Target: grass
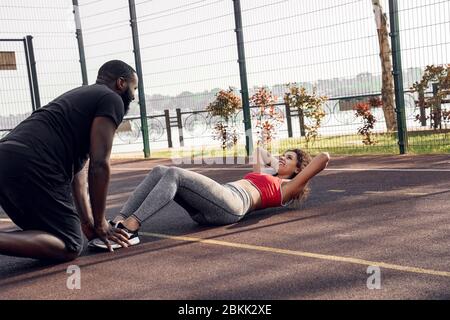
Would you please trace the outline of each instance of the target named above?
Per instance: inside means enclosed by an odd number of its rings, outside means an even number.
[[[362,143],[361,135],[350,135],[327,137],[323,137],[318,139],[314,142],[307,145],[305,139],[293,138],[287,139],[280,141],[281,146],[280,149],[286,149],[290,147],[299,146],[308,150],[312,153],[323,151],[328,151],[337,155],[392,155],[399,154],[399,149],[397,135],[396,133],[385,133],[373,135],[377,142],[375,145],[367,146]],[[449,131],[436,132],[432,131],[414,131],[408,133],[408,154],[437,154],[450,153],[450,135]]]
[[[348,135],[325,137],[320,137],[311,143],[307,144],[305,138],[289,138],[277,140],[272,144],[272,153],[276,155],[290,148],[302,148],[309,151],[313,155],[323,151],[327,151],[334,155],[394,155],[399,154],[399,150],[396,133],[374,134],[377,144],[369,146],[365,146],[362,142],[361,136],[357,135]],[[443,130],[438,132],[434,131],[418,131],[408,132],[408,154],[443,154],[450,153],[450,130]],[[217,146],[189,147],[174,149],[152,150],[151,154],[152,158],[176,158],[238,156],[245,156],[245,145],[238,145],[234,148],[223,151],[220,149],[218,141]]]

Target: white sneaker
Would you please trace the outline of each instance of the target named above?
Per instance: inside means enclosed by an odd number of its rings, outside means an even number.
[[[115,224],[111,221],[108,222],[114,227],[123,230],[126,234],[128,238],[129,244],[129,246],[133,246],[139,244],[140,240],[138,235],[138,231],[133,232],[129,230],[121,223],[115,223]],[[88,245],[89,247],[101,249],[108,250],[108,248],[104,242],[101,239],[98,238],[91,240]],[[122,246],[114,241],[110,241],[110,242],[112,249],[117,249],[122,248]]]

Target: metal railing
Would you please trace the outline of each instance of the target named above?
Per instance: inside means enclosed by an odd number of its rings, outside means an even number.
[[[198,145],[219,146],[219,143],[213,141],[215,124],[223,119],[219,117],[212,117],[206,110],[194,111],[182,111],[177,107],[174,115],[167,109],[163,114],[148,116],[150,137],[152,144],[158,144],[160,149],[187,146],[187,142],[194,140]],[[326,146],[332,149],[345,149],[352,144],[358,147],[364,147],[356,132],[362,123],[356,116],[352,106],[359,102],[364,102],[373,97],[380,97],[380,93],[377,94],[371,94],[330,98],[324,106],[325,116],[320,127],[318,139],[340,138],[340,140],[334,140]],[[284,103],[276,103],[277,112],[283,115],[284,121],[277,130],[277,140],[295,138],[304,139],[306,131],[305,126],[311,124],[310,119],[306,118],[296,108],[291,108]],[[416,132],[430,133],[443,132],[435,130],[434,126],[429,119],[424,121],[420,119],[421,109],[412,91],[405,91],[405,103],[406,119],[409,129]],[[139,124],[140,116],[125,117],[124,124],[117,134],[118,139],[125,144],[141,143],[142,137],[140,133],[142,129]],[[374,135],[394,135],[392,139],[383,142],[385,147],[395,148],[398,142],[395,133],[388,133],[384,125],[384,115],[381,107],[371,109],[378,122],[374,131]],[[242,110],[232,117],[229,124],[237,128],[240,135],[240,142],[244,144],[244,128]],[[255,121],[258,108],[250,105],[252,119]],[[443,124],[442,130],[447,129],[447,122]],[[435,144],[443,143],[436,139]],[[426,92],[428,96],[434,92]],[[377,147],[384,146],[378,143]],[[179,138],[174,138],[176,133]],[[420,145],[420,140],[415,143]],[[449,103],[445,99],[443,103]],[[314,148],[314,143],[310,148]]]
[[[296,82],[330,97],[325,107],[326,115],[319,133],[319,142],[308,147],[315,148],[332,146],[376,150],[382,145],[390,145],[392,152],[404,152],[406,147],[433,145],[441,152],[450,151],[447,133],[447,117],[440,118],[431,125],[427,107],[417,103],[418,97],[407,90],[420,77],[426,65],[448,63],[450,17],[449,1],[432,0],[425,3],[419,0],[404,1],[381,0],[391,27],[393,71],[396,76],[397,104],[397,118],[405,116],[404,121],[399,121],[399,132],[387,133],[384,127],[384,115],[379,107],[372,110],[378,121],[373,132],[380,137],[378,145],[369,147],[362,145],[356,131],[360,124],[353,111],[344,108],[344,102],[360,101],[380,94],[381,84],[379,41],[371,3],[367,0],[320,0],[307,3],[289,0],[271,1],[248,0],[242,2],[235,0],[200,1],[175,6],[161,0],[116,0],[112,1],[62,0],[56,5],[25,5],[1,4],[0,38],[9,40],[31,35],[34,43],[36,84],[30,83],[25,75],[2,73],[0,77],[2,92],[12,99],[0,98],[0,131],[6,132],[40,104],[44,105],[58,95],[78,85],[92,83],[100,64],[111,59],[121,59],[140,70],[141,76],[139,116],[128,118],[129,130],[118,131],[117,145],[141,143],[148,157],[150,144],[155,148],[182,146],[195,142],[212,144],[213,128],[218,119],[209,118],[203,108],[215,97],[211,94],[216,88],[237,87],[241,91],[245,105],[255,88],[267,84],[277,94],[283,94],[279,87],[288,82]],[[282,103],[277,105],[285,117],[285,123],[279,127],[279,139],[303,139],[308,121]],[[251,106],[235,117],[236,125],[243,134],[247,131],[243,122],[253,127]],[[448,111],[448,102],[444,99],[440,108]],[[239,141],[248,148],[250,139]],[[22,60],[26,71],[29,58]],[[0,52],[9,49],[0,43]],[[27,94],[32,86],[37,89]]]

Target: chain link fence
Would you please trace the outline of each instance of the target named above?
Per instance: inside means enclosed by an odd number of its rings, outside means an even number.
[[[399,153],[397,128],[389,128],[385,106],[370,101],[385,101],[382,93],[383,77],[387,74],[379,55],[383,43],[371,0],[342,0],[309,2],[289,0],[247,0],[241,2],[247,82],[250,97],[262,86],[273,93],[278,111],[285,121],[277,126],[276,142],[283,147],[300,146],[316,151],[325,149],[337,153]],[[240,95],[242,73],[239,68],[234,5],[233,0],[181,0],[176,2],[157,0],[135,2],[140,49],[149,138],[152,151],[169,147],[219,147],[220,143],[213,139],[215,125],[220,119],[208,115],[205,110],[219,90],[233,87],[236,94]],[[447,131],[449,103],[446,96],[439,101],[440,121],[438,127],[433,117],[435,107],[421,103],[421,96],[410,88],[420,81],[428,65],[444,65],[449,63],[450,35],[450,2],[435,0],[398,1],[399,30],[403,77],[404,103],[409,152],[446,152],[450,149]],[[33,37],[40,102],[42,106],[58,95],[82,83],[72,1],[64,0],[50,5],[48,1],[5,0],[0,3],[0,40],[22,39],[28,35]],[[97,70],[106,61],[117,58],[135,66],[133,39],[130,26],[130,2],[125,0],[79,0],[80,25],[84,38],[85,64],[89,85],[95,82]],[[0,41],[0,52],[15,52],[16,70],[0,70],[0,133],[11,129],[33,111],[32,99],[24,49],[20,42]],[[316,139],[306,141],[304,129],[314,125],[313,120],[294,108],[287,108],[283,99],[288,83],[294,83],[329,99],[323,106],[324,115]],[[143,143],[141,111],[136,101],[115,138],[114,152],[141,151]],[[363,117],[356,117],[355,106],[370,105],[369,111],[375,121],[370,132],[371,144],[364,143],[365,136],[357,132],[364,126]],[[241,110],[232,121],[240,133],[239,146],[245,145],[244,115]],[[391,22],[390,1],[378,1],[387,19],[387,29]],[[431,80],[424,91],[425,99],[433,98],[438,92]],[[253,106],[250,111],[255,143],[258,109]]]

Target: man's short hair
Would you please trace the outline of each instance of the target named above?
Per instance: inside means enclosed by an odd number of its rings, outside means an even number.
[[[131,80],[133,76],[136,72],[131,66],[124,62],[120,60],[112,60],[107,62],[101,66],[98,72],[97,80],[102,80],[106,82],[111,82],[116,80],[121,77],[125,78],[127,80]]]

